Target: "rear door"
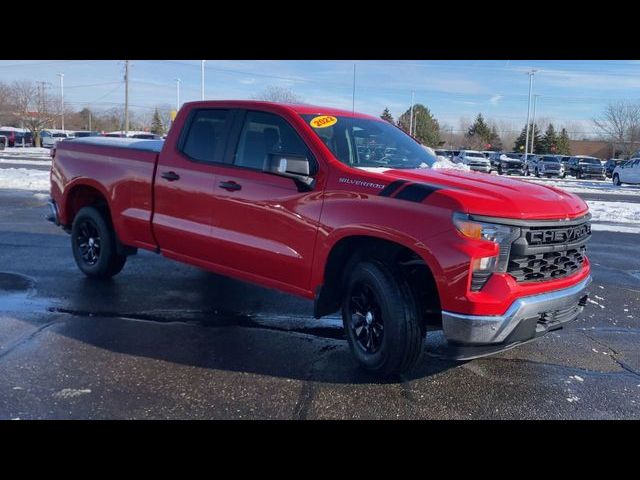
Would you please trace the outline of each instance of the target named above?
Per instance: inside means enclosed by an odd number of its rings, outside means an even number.
[[[270,154],[307,156],[317,166],[316,161],[302,138],[291,124],[280,115],[261,111],[246,111],[237,126],[236,144],[230,147],[226,165],[218,165],[213,206],[213,234],[217,239],[220,250],[224,252],[222,260],[224,266],[247,274],[303,289],[308,289],[315,241],[322,204],[321,186],[317,185],[310,191],[301,190],[292,179],[265,172],[266,162]]]
[[[194,109],[187,119],[175,150],[164,149],[160,155],[155,175],[153,228],[155,237],[162,252],[171,256],[189,257],[201,261],[220,263],[220,254],[212,237],[212,214],[214,207],[215,165],[222,161],[226,147],[229,132],[235,112],[228,109]]]

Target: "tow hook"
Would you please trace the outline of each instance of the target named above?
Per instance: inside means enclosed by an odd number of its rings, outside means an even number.
[[[586,294],[582,297],[581,297],[578,303],[578,305],[583,307],[586,306],[589,295],[587,294]]]

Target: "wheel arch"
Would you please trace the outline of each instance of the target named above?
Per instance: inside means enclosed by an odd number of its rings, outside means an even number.
[[[333,236],[317,268],[323,272],[315,288],[314,307],[314,317],[318,318],[336,312],[340,307],[347,273],[356,262],[368,258],[374,258],[392,266],[402,269],[411,287],[418,296],[425,313],[429,313],[428,323],[441,323],[438,280],[445,277],[434,255],[423,243],[400,234],[394,235],[389,232],[374,232],[367,230],[346,232]]]

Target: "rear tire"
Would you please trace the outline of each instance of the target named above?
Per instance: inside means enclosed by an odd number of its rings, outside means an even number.
[[[578,171],[576,173],[576,179],[581,179],[582,177],[581,173],[582,172]]]
[[[361,367],[373,373],[384,377],[397,375],[409,371],[416,364],[420,357],[424,335],[421,319],[417,303],[410,287],[403,277],[381,262],[368,260],[357,263],[351,272],[347,282],[342,308],[343,324],[351,351]]]
[[[89,206],[81,209],[76,215],[73,222],[71,236],[72,249],[75,261],[81,271],[90,278],[98,278],[103,279],[110,278],[120,272],[125,265],[127,257],[123,255],[119,255],[117,251],[116,237],[115,232],[109,220],[101,211],[94,207]]]

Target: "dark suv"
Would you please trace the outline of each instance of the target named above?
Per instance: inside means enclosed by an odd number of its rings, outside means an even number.
[[[493,170],[497,171],[501,175],[509,175],[513,174],[518,175],[524,175],[524,164],[521,158],[523,155],[516,153],[509,153],[493,152],[489,157]]]
[[[626,160],[618,159],[610,159],[606,162],[605,167],[605,176],[608,178],[612,178],[612,176],[613,172],[616,167],[621,165],[626,162]]]
[[[569,162],[569,169],[568,174],[574,176],[578,179],[587,178],[593,178],[602,180],[606,179],[604,167],[599,159],[595,157],[583,156],[572,156]]]

